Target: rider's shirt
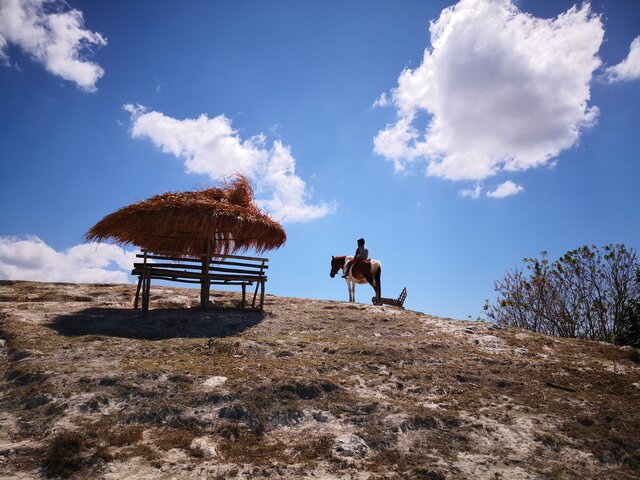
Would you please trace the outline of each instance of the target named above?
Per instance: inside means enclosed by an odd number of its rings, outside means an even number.
[[[367,248],[363,246],[364,247],[358,247],[355,258],[360,260],[364,260],[368,259],[368,257],[369,253]]]

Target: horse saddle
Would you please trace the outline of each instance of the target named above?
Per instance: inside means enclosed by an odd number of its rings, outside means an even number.
[[[371,263],[370,259],[366,259],[357,263],[352,266],[350,271],[351,275],[357,279],[363,279],[365,274],[371,274]]]

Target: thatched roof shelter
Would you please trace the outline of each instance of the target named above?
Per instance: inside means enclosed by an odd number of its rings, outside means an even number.
[[[237,175],[219,187],[190,192],[168,192],[122,208],[104,218],[90,229],[86,236],[87,240],[103,241],[111,239],[120,244],[131,244],[152,252],[170,252],[186,257],[201,257],[205,255],[228,254],[251,249],[261,252],[282,246],[286,240],[286,234],[282,226],[260,211],[253,202],[253,190],[247,178],[242,175]]]

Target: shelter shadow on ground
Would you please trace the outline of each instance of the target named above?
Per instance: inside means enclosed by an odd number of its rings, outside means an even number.
[[[56,317],[48,326],[62,335],[69,336],[98,335],[136,339],[157,340],[176,338],[197,338],[224,337],[234,335],[260,323],[264,317],[264,312],[226,309],[214,310],[176,309],[156,309],[148,312],[144,319],[140,312],[127,309],[109,308],[89,308],[70,314]]]

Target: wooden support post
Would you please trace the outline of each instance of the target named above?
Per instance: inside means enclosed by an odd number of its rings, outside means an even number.
[[[208,308],[209,299],[210,295],[210,284],[209,269],[211,257],[210,255],[211,251],[211,242],[207,240],[206,249],[206,253],[202,260],[201,293],[201,308],[206,309]]]
[[[242,301],[241,306],[244,310],[245,307],[246,299],[246,284],[244,283],[242,283]]]
[[[256,284],[256,288],[253,296],[252,303],[252,308],[256,309],[255,308],[255,304],[258,291],[261,283],[264,290],[264,286],[263,281],[259,280]],[[264,270],[264,259],[261,264],[261,267],[259,272],[258,275],[260,278],[263,274]]]
[[[137,287],[135,297],[134,305],[134,309],[137,310],[138,308],[139,302],[139,298],[143,277],[141,274],[138,279]]]
[[[144,274],[146,270],[147,260],[147,251],[143,251],[143,274],[139,276],[136,292],[135,300],[134,305],[134,309],[138,309],[139,301],[140,298],[141,288],[143,284]],[[144,295],[144,291],[143,289],[143,293]]]
[[[147,303],[147,310],[149,310],[150,304],[150,298],[151,280],[152,280],[151,273],[148,273],[147,278],[147,287],[146,291]]]
[[[147,316],[146,315],[149,309],[150,298],[150,294],[151,276],[148,272],[145,272],[143,276],[144,277],[143,284],[142,305],[143,315]]]
[[[143,313],[143,317],[146,312],[147,303],[146,292],[146,272],[143,271],[142,275],[141,294],[141,308]]]
[[[255,303],[260,282],[258,282],[257,281],[256,286],[252,300],[252,308],[255,308]]]

